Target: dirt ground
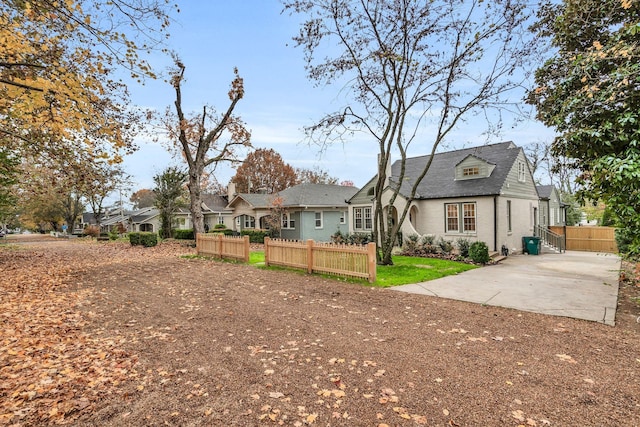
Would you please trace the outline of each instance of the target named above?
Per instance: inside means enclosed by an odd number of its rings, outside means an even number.
[[[640,309],[632,298],[640,296],[640,288],[628,281],[622,282],[616,326],[390,291],[283,271],[273,271],[237,264],[179,256],[193,253],[193,248],[174,243],[146,249],[113,242],[87,242],[32,243],[0,249],[0,296],[0,425],[155,426],[415,426],[640,426]]]

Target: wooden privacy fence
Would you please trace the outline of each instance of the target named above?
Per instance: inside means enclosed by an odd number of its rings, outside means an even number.
[[[309,273],[321,273],[366,279],[372,284],[376,279],[376,246],[374,242],[364,246],[331,244],[327,243],[317,243],[312,240],[307,240],[306,242],[271,239],[267,237],[264,242],[265,262],[266,266],[273,265],[306,270]]]
[[[589,226],[550,226],[549,229],[555,233],[566,236],[566,249],[569,250],[598,252],[611,253],[617,253],[618,249],[615,240],[615,228],[611,227]]]
[[[222,234],[204,234],[198,233],[196,237],[196,247],[198,255],[211,256],[219,258],[232,259],[239,260],[245,262],[249,262],[249,257],[250,247],[249,236],[226,236]]]

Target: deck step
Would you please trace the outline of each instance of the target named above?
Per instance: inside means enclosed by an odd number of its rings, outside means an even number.
[[[497,264],[498,263],[507,258],[508,257],[501,255],[499,255],[495,257],[492,257],[493,262]]]

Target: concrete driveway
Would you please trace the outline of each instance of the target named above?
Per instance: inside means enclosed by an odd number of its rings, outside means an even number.
[[[453,276],[426,282],[395,287],[392,290],[421,294],[539,313],[581,319],[614,325],[618,290],[618,280],[621,261],[617,255],[585,252],[570,251],[562,254],[553,253],[537,255],[512,255],[498,264],[472,270]]]

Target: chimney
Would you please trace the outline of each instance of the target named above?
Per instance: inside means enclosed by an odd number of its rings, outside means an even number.
[[[232,181],[228,182],[227,191],[228,200],[231,201],[236,194],[236,186],[234,182]]]

